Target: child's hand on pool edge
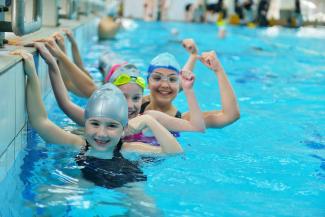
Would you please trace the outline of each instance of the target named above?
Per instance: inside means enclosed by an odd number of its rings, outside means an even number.
[[[53,38],[48,39],[45,43],[45,45],[46,47],[55,58],[59,58],[63,55],[65,55],[63,51],[59,48],[56,42]]]
[[[25,73],[28,77],[32,75],[37,72],[36,71],[33,56],[33,55],[29,53],[25,50],[14,50],[16,51],[12,51],[10,54],[14,55],[18,55],[22,57],[24,64],[24,69]]]
[[[74,42],[73,32],[69,29],[64,28],[64,29],[61,30],[65,33],[66,33],[67,36],[71,43],[72,39]]]
[[[57,44],[61,50],[65,53],[66,53],[65,41],[63,35],[62,35],[58,32],[56,32],[52,35]]]
[[[35,41],[34,46],[38,51],[42,57],[46,62],[49,66],[54,67],[57,63],[56,64],[56,60],[53,56],[48,50],[43,43],[37,42],[36,43]]]

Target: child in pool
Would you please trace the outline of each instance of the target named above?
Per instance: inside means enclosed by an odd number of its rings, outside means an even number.
[[[142,100],[143,90],[145,84],[144,79],[140,77],[140,72],[134,65],[128,64],[122,66],[110,74],[109,80],[121,89],[127,100],[128,106],[128,119],[136,118],[139,113]],[[58,67],[52,67],[50,77],[54,93],[59,105],[68,116],[82,126],[85,124],[84,115],[84,110],[72,102],[71,101],[65,89],[59,72]],[[169,130],[174,131],[204,131],[204,125],[203,120],[198,106],[195,100],[189,100],[192,105],[192,113],[194,118],[190,121],[183,120],[174,118],[160,112],[154,111],[146,112],[152,117],[153,117],[161,123]],[[160,139],[161,137],[152,136],[145,136],[139,132],[135,132],[130,125],[125,132],[124,140],[129,142],[140,141],[145,143],[149,143],[153,145],[157,145],[165,141]],[[35,46],[48,63],[49,59],[53,58],[44,45],[40,43],[35,43]],[[194,80],[192,79],[185,80],[185,77],[183,83],[185,93],[188,89],[189,95],[192,93],[190,89]],[[99,90],[103,88],[109,84],[104,84]]]
[[[85,109],[85,136],[83,137],[66,132],[49,120],[41,97],[41,92],[32,55],[24,51],[16,51],[12,53],[21,56],[24,61],[24,70],[27,76],[27,85],[26,89],[28,117],[31,125],[47,143],[60,144],[68,144],[80,149],[80,154],[75,158],[78,164],[84,166],[83,171],[84,177],[98,185],[110,188],[121,187],[124,183],[144,181],[145,177],[142,173],[142,171],[123,157],[123,152],[130,151],[134,152],[163,153],[169,154],[182,152],[182,148],[174,137],[162,126],[153,118],[147,115],[140,116],[128,121],[128,109],[126,100],[122,92],[115,86],[111,84],[107,84],[104,88],[96,91],[90,98]],[[157,147],[138,142],[125,143],[121,138],[128,123],[134,131],[140,131],[145,128],[150,128],[154,133],[156,137],[160,137],[161,145]],[[117,176],[106,174],[105,181],[89,175],[89,168],[87,164],[94,161],[99,162],[105,162],[104,167],[122,172]],[[46,60],[51,71],[58,71],[55,59],[49,56]],[[61,88],[65,89],[65,87],[61,85]]]
[[[179,77],[180,67],[175,57],[168,53],[162,53],[154,58],[151,62],[148,69],[148,87],[150,90],[150,95],[144,97],[141,109],[141,112],[143,112],[154,109],[165,113],[171,116],[178,116],[178,109],[171,104],[179,92],[179,86],[175,81]],[[198,59],[205,65],[215,73],[218,79],[219,88],[221,96],[222,110],[220,111],[216,110],[203,112],[203,114],[206,128],[219,128],[224,127],[232,123],[238,119],[240,115],[236,97],[231,85],[221,64],[214,51],[205,52],[198,56],[198,50],[193,39],[184,39],[183,44],[184,48],[188,51],[190,55],[183,69],[192,71],[195,65],[196,60]],[[189,112],[181,115],[181,119],[190,120]]]
[[[170,54],[165,53],[159,55],[152,60],[148,70],[148,87],[150,90],[150,95],[143,97],[143,100],[140,114],[149,110],[156,110],[175,117],[181,117],[185,120],[191,120],[192,112],[181,114],[172,104],[172,102],[177,95],[179,88],[178,82],[180,69],[180,66],[175,57]],[[224,70],[214,51],[205,52],[198,56],[198,49],[193,39],[184,39],[182,45],[190,54],[186,63],[183,68],[186,71],[192,71],[198,58],[199,60],[216,74],[218,81],[221,98],[222,110],[215,110],[203,112],[205,127],[210,128],[222,128],[236,121],[240,116],[239,109],[236,96]],[[78,90],[82,92],[84,96],[90,95],[97,88],[93,81],[87,76],[82,74],[82,71],[70,61],[68,57],[62,53],[56,52],[55,56],[60,60],[69,73],[70,80]],[[169,76],[174,81],[176,77],[177,82],[167,82],[171,79],[166,80]],[[158,81],[158,77],[165,78]],[[163,93],[162,89],[166,90],[167,92]],[[51,44],[51,39],[47,41]],[[189,102],[189,107],[191,112],[191,107]],[[155,82],[153,77],[156,77]]]
[[[176,119],[157,111],[150,111],[148,114],[154,117],[169,130],[174,131],[204,131],[204,125],[201,113],[198,105],[192,88],[194,81],[194,75],[190,72],[184,72],[181,77],[182,78],[181,82],[184,87],[184,92],[187,97],[190,109],[191,118],[189,121],[185,120]],[[124,93],[128,100],[128,105],[130,110],[129,119],[135,117],[139,114],[142,98],[144,86],[144,81],[142,87],[137,81],[142,79],[140,75],[140,71],[133,65],[128,64],[120,67],[114,67],[118,70],[112,71],[109,78],[110,82],[115,83]],[[55,84],[62,80],[50,74],[50,77],[53,84],[53,90],[59,105],[64,112],[73,120],[77,123],[82,126],[84,125],[83,110],[79,107],[71,102],[67,94],[61,91],[61,88],[56,88]],[[62,55],[64,55],[62,51],[58,48],[53,40],[49,40],[45,42],[45,44],[54,56],[58,58]],[[126,82],[113,82],[117,79],[121,80],[121,76],[125,77],[129,77]],[[36,44],[37,47],[41,54],[45,48]],[[128,74],[128,71],[132,72],[134,74]],[[130,69],[126,67],[131,66]]]

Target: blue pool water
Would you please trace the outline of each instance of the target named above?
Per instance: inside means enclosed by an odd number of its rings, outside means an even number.
[[[15,195],[6,195],[1,199],[4,203],[1,210],[11,209],[1,212],[15,216],[117,216],[131,215],[136,209],[140,216],[256,216],[301,216],[320,217],[325,216],[325,141],[324,137],[325,121],[325,30],[315,29],[294,30],[278,28],[260,29],[250,29],[239,27],[228,28],[227,37],[223,40],[217,38],[216,26],[207,24],[159,23],[149,23],[137,22],[133,27],[118,34],[117,40],[96,44],[85,57],[87,67],[97,81],[101,79],[96,67],[98,56],[109,47],[127,61],[136,64],[141,70],[145,71],[151,59],[160,52],[170,52],[177,56],[180,63],[185,63],[187,55],[181,45],[176,42],[180,38],[195,38],[200,51],[216,50],[236,93],[240,107],[241,117],[237,122],[223,129],[208,129],[206,134],[182,133],[179,141],[183,146],[185,153],[177,156],[162,157],[152,162],[141,161],[142,168],[149,180],[139,187],[130,187],[127,192],[79,184],[79,173],[73,158],[78,152],[65,146],[46,144],[32,130],[28,135],[29,139],[18,180],[9,175],[1,187],[18,182],[22,184],[15,191]],[[203,111],[220,109],[220,97],[215,75],[199,62],[194,70],[196,75],[195,91]],[[60,111],[50,96],[48,105],[51,119],[68,129],[76,128],[74,124]],[[184,95],[180,94],[174,104],[182,111],[188,111]],[[81,105],[85,104],[85,100],[73,96],[74,100]],[[179,31],[179,36],[169,34],[174,27]]]

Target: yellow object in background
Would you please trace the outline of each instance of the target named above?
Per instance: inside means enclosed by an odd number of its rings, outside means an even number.
[[[225,21],[223,20],[219,20],[221,21],[217,20],[216,23],[216,24],[218,27],[225,26]]]
[[[240,19],[238,15],[234,14],[232,15],[231,15],[229,19],[229,23],[233,25],[239,25],[240,23]]]
[[[256,24],[252,22],[248,22],[247,25],[247,27],[251,28],[255,28],[256,26]]]
[[[269,19],[268,22],[269,26],[274,26],[278,24],[278,21],[273,18]]]

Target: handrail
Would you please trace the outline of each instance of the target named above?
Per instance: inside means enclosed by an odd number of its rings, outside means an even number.
[[[24,20],[25,16],[25,0],[13,0],[12,5],[12,29],[15,34],[19,36],[25,35],[38,30],[41,28],[42,24],[42,0],[34,0],[34,5],[36,5],[36,8],[34,8],[33,13],[33,21],[26,24]]]
[[[63,5],[61,8],[67,9],[65,10],[67,11],[63,11],[67,13],[65,14],[60,14],[60,17],[63,18],[72,19],[77,18],[78,12],[79,1],[77,0],[65,0],[60,2],[63,4],[65,4],[63,8]]]

